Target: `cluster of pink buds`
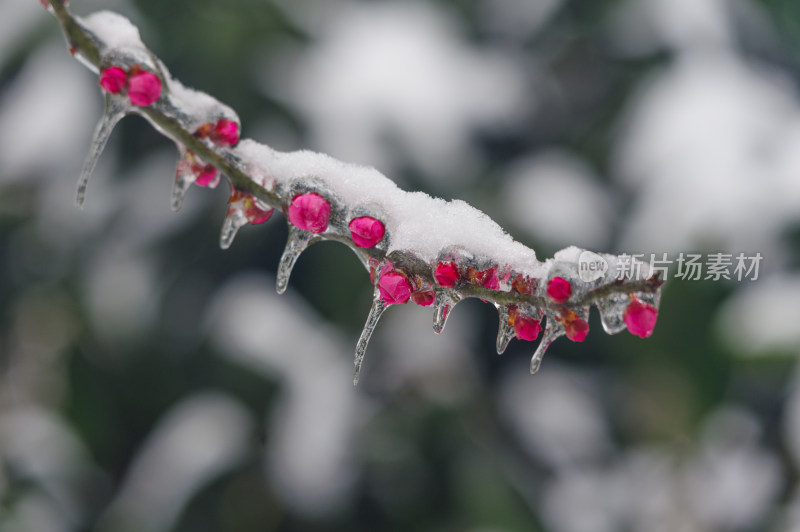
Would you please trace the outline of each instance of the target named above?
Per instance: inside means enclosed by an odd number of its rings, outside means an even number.
[[[294,196],[287,210],[287,215],[291,223],[298,228],[317,234],[322,233],[327,229],[331,212],[331,204],[317,192],[308,192]],[[383,240],[386,232],[385,225],[379,220],[370,216],[359,216],[351,220],[348,225],[353,243],[360,248],[373,248]]]
[[[242,191],[231,186],[231,195],[228,202],[229,203],[228,216],[232,216],[235,213],[242,212],[248,223],[253,224],[260,224],[268,221],[273,213],[273,209],[263,206],[257,201],[253,195],[248,192]]]
[[[560,316],[556,317],[556,320],[561,322],[564,327],[567,338],[576,342],[582,342],[588,334],[589,330],[589,326],[586,320],[578,315],[572,309],[564,307],[560,312]],[[555,276],[548,282],[546,290],[547,296],[556,304],[562,305],[568,301],[572,294],[572,287],[569,281],[563,277]]]
[[[521,274],[516,276],[511,282],[511,289],[516,292],[521,294],[525,294],[532,295],[536,288],[537,284],[536,279]]]
[[[429,306],[433,304],[435,297],[435,292],[429,284],[417,275],[413,275],[396,268],[390,261],[379,262],[375,259],[370,259],[370,277],[372,282],[379,270],[378,288],[381,300],[387,305],[404,304],[410,301],[420,306]]]
[[[131,105],[145,107],[152,105],[161,97],[162,85],[160,79],[154,74],[143,69],[140,65],[135,65],[128,71],[116,66],[108,67],[101,72],[99,84],[108,93],[117,95],[127,91],[127,95]]]
[[[239,131],[240,127],[236,121],[224,118],[220,118],[215,124],[209,123],[204,124],[195,130],[194,136],[201,139],[209,139],[214,144],[218,146],[223,146],[232,147],[238,143],[240,135]]]
[[[498,266],[492,266],[488,268],[480,270],[474,267],[469,267],[467,270],[467,277],[472,284],[493,290],[497,290],[500,288],[499,279],[497,273]]]
[[[210,164],[206,164],[201,160],[191,151],[186,151],[182,160],[179,161],[177,171],[178,176],[187,175],[193,176],[193,183],[201,187],[214,188],[220,183],[220,174],[216,167]]]
[[[192,183],[200,187],[217,188],[221,178],[219,170],[215,167],[202,161],[192,151],[187,150],[178,165],[176,180],[178,193],[182,198],[182,194]],[[207,139],[217,146],[233,146],[239,141],[239,126],[235,121],[221,118],[215,123],[205,123],[195,130],[193,135],[200,139]]]

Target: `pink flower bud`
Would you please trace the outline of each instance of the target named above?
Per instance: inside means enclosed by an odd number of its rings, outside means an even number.
[[[499,290],[499,280],[497,274],[497,265],[486,269],[475,271],[472,277],[474,284],[494,290]]]
[[[202,187],[214,188],[219,184],[220,178],[219,172],[214,166],[209,164],[202,166],[198,164],[194,164],[192,168],[196,175],[194,183],[195,184]]]
[[[229,205],[229,215],[238,208],[243,208],[245,216],[250,224],[260,224],[266,222],[270,218],[273,213],[273,209],[266,206],[262,207],[252,194],[248,192],[242,191],[231,186],[231,195],[228,201]]]
[[[571,294],[571,287],[569,282],[561,277],[555,277],[549,281],[547,288],[547,295],[556,303],[560,304],[566,302],[569,298]]]
[[[521,275],[517,275],[512,282],[512,289],[517,292],[523,294],[533,294],[534,289],[535,285],[535,280],[529,277]]]
[[[439,262],[436,267],[434,272],[434,276],[438,284],[443,287],[454,287],[460,279],[460,276],[456,264],[452,262]]]
[[[219,145],[234,146],[239,140],[239,125],[234,121],[222,118],[217,121],[212,136],[214,142]]]
[[[149,72],[141,71],[131,76],[129,81],[128,96],[132,105],[147,107],[158,100],[161,94],[161,82],[155,74]]]
[[[420,306],[428,306],[432,305],[435,299],[435,292],[432,290],[424,290],[422,291],[418,291],[411,294],[411,298],[414,303]]]
[[[294,197],[288,209],[288,217],[290,222],[298,228],[309,231],[313,233],[321,233],[325,231],[328,225],[331,209],[330,203],[318,194],[311,192],[309,193],[301,194]]]
[[[574,314],[572,314],[568,319],[564,319],[563,322],[565,329],[566,335],[571,341],[578,342],[584,341],[589,331],[589,324],[583,319]]]
[[[112,94],[118,94],[123,90],[126,82],[127,75],[125,71],[118,67],[109,67],[102,71],[99,82],[100,86],[106,91]]]
[[[397,304],[404,304],[411,298],[411,285],[404,275],[395,271],[382,274],[378,282],[381,299],[388,305]]]
[[[517,314],[514,319],[514,329],[517,337],[521,340],[532,341],[537,338],[542,329],[540,320],[534,318],[523,314]]]
[[[383,239],[385,232],[384,224],[375,218],[366,216],[353,219],[349,224],[349,228],[351,232],[352,239],[356,246],[364,248],[374,247]]]
[[[658,311],[653,306],[642,303],[635,298],[627,307],[623,315],[623,319],[627,327],[629,332],[642,338],[650,337],[656,324]]]
[[[258,206],[252,198],[245,198],[245,214],[247,219],[250,224],[260,224],[269,220],[273,213],[274,209],[270,208],[268,209],[264,209]]]

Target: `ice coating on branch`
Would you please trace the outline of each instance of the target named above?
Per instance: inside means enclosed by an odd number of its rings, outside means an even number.
[[[630,297],[626,294],[613,294],[603,298],[595,303],[600,315],[602,327],[607,334],[616,334],[626,329],[626,325],[623,318],[624,313],[630,302]]]

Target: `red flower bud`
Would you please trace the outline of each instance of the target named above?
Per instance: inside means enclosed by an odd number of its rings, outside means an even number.
[[[161,82],[155,74],[145,71],[141,71],[131,76],[129,81],[128,96],[131,104],[144,107],[151,105],[159,99],[162,89]]]
[[[384,224],[375,218],[366,216],[353,219],[349,224],[349,228],[351,232],[352,239],[356,246],[364,248],[374,247],[383,239],[385,232]]]
[[[560,304],[566,302],[569,298],[571,294],[571,287],[569,282],[561,277],[555,277],[549,281],[547,288],[547,295],[556,303]]]
[[[378,284],[381,298],[387,305],[398,304],[404,304],[411,298],[411,285],[404,275],[395,271],[391,271],[381,275]]]
[[[443,287],[454,287],[460,279],[460,276],[456,264],[452,262],[439,262],[436,267],[434,272],[434,276],[438,284]]]
[[[318,194],[311,192],[309,193],[301,194],[294,197],[288,209],[288,217],[290,222],[298,228],[309,231],[313,233],[323,233],[327,228],[331,210],[330,203]]]
[[[118,94],[123,90],[126,82],[127,75],[125,71],[118,67],[109,67],[102,71],[99,82],[100,86],[106,91],[112,94]]]
[[[629,332],[642,338],[650,337],[656,324],[658,311],[653,306],[642,303],[635,298],[627,307],[623,315],[623,319],[627,327]]]

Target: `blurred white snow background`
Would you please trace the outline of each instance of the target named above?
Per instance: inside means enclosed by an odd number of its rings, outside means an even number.
[[[262,4],[186,7],[186,3],[71,1],[76,13],[116,8],[143,25],[143,37],[182,80],[201,89],[217,81],[241,99],[244,133],[284,149],[314,148],[349,162],[374,165],[404,187],[471,201],[544,257],[570,244],[607,252],[759,252],[764,256],[758,282],[669,282],[654,338],[606,337],[598,329],[584,345],[556,345],[535,378],[525,371],[532,348],[516,340],[500,360],[494,354],[495,312],[471,301],[457,307],[443,336],[432,333],[430,310],[409,306],[387,311],[371,343],[360,387],[352,388],[352,349],[370,304],[367,276],[355,259],[322,245],[302,257],[285,296],[276,296],[272,276],[285,232],[280,214],[264,228],[246,228],[228,253],[215,248],[227,190],[191,190],[179,215],[168,209],[174,166],[172,147],[134,118],[116,131],[90,183],[86,210],[74,209],[75,183],[102,102],[93,76],[70,58],[56,24],[35,0],[3,0],[0,11],[0,531],[109,531],[387,529],[603,531],[800,530],[800,432],[798,234],[800,211],[800,68],[797,63],[797,6],[778,0],[629,0],[613,2],[493,0],[437,1],[276,0]]]

